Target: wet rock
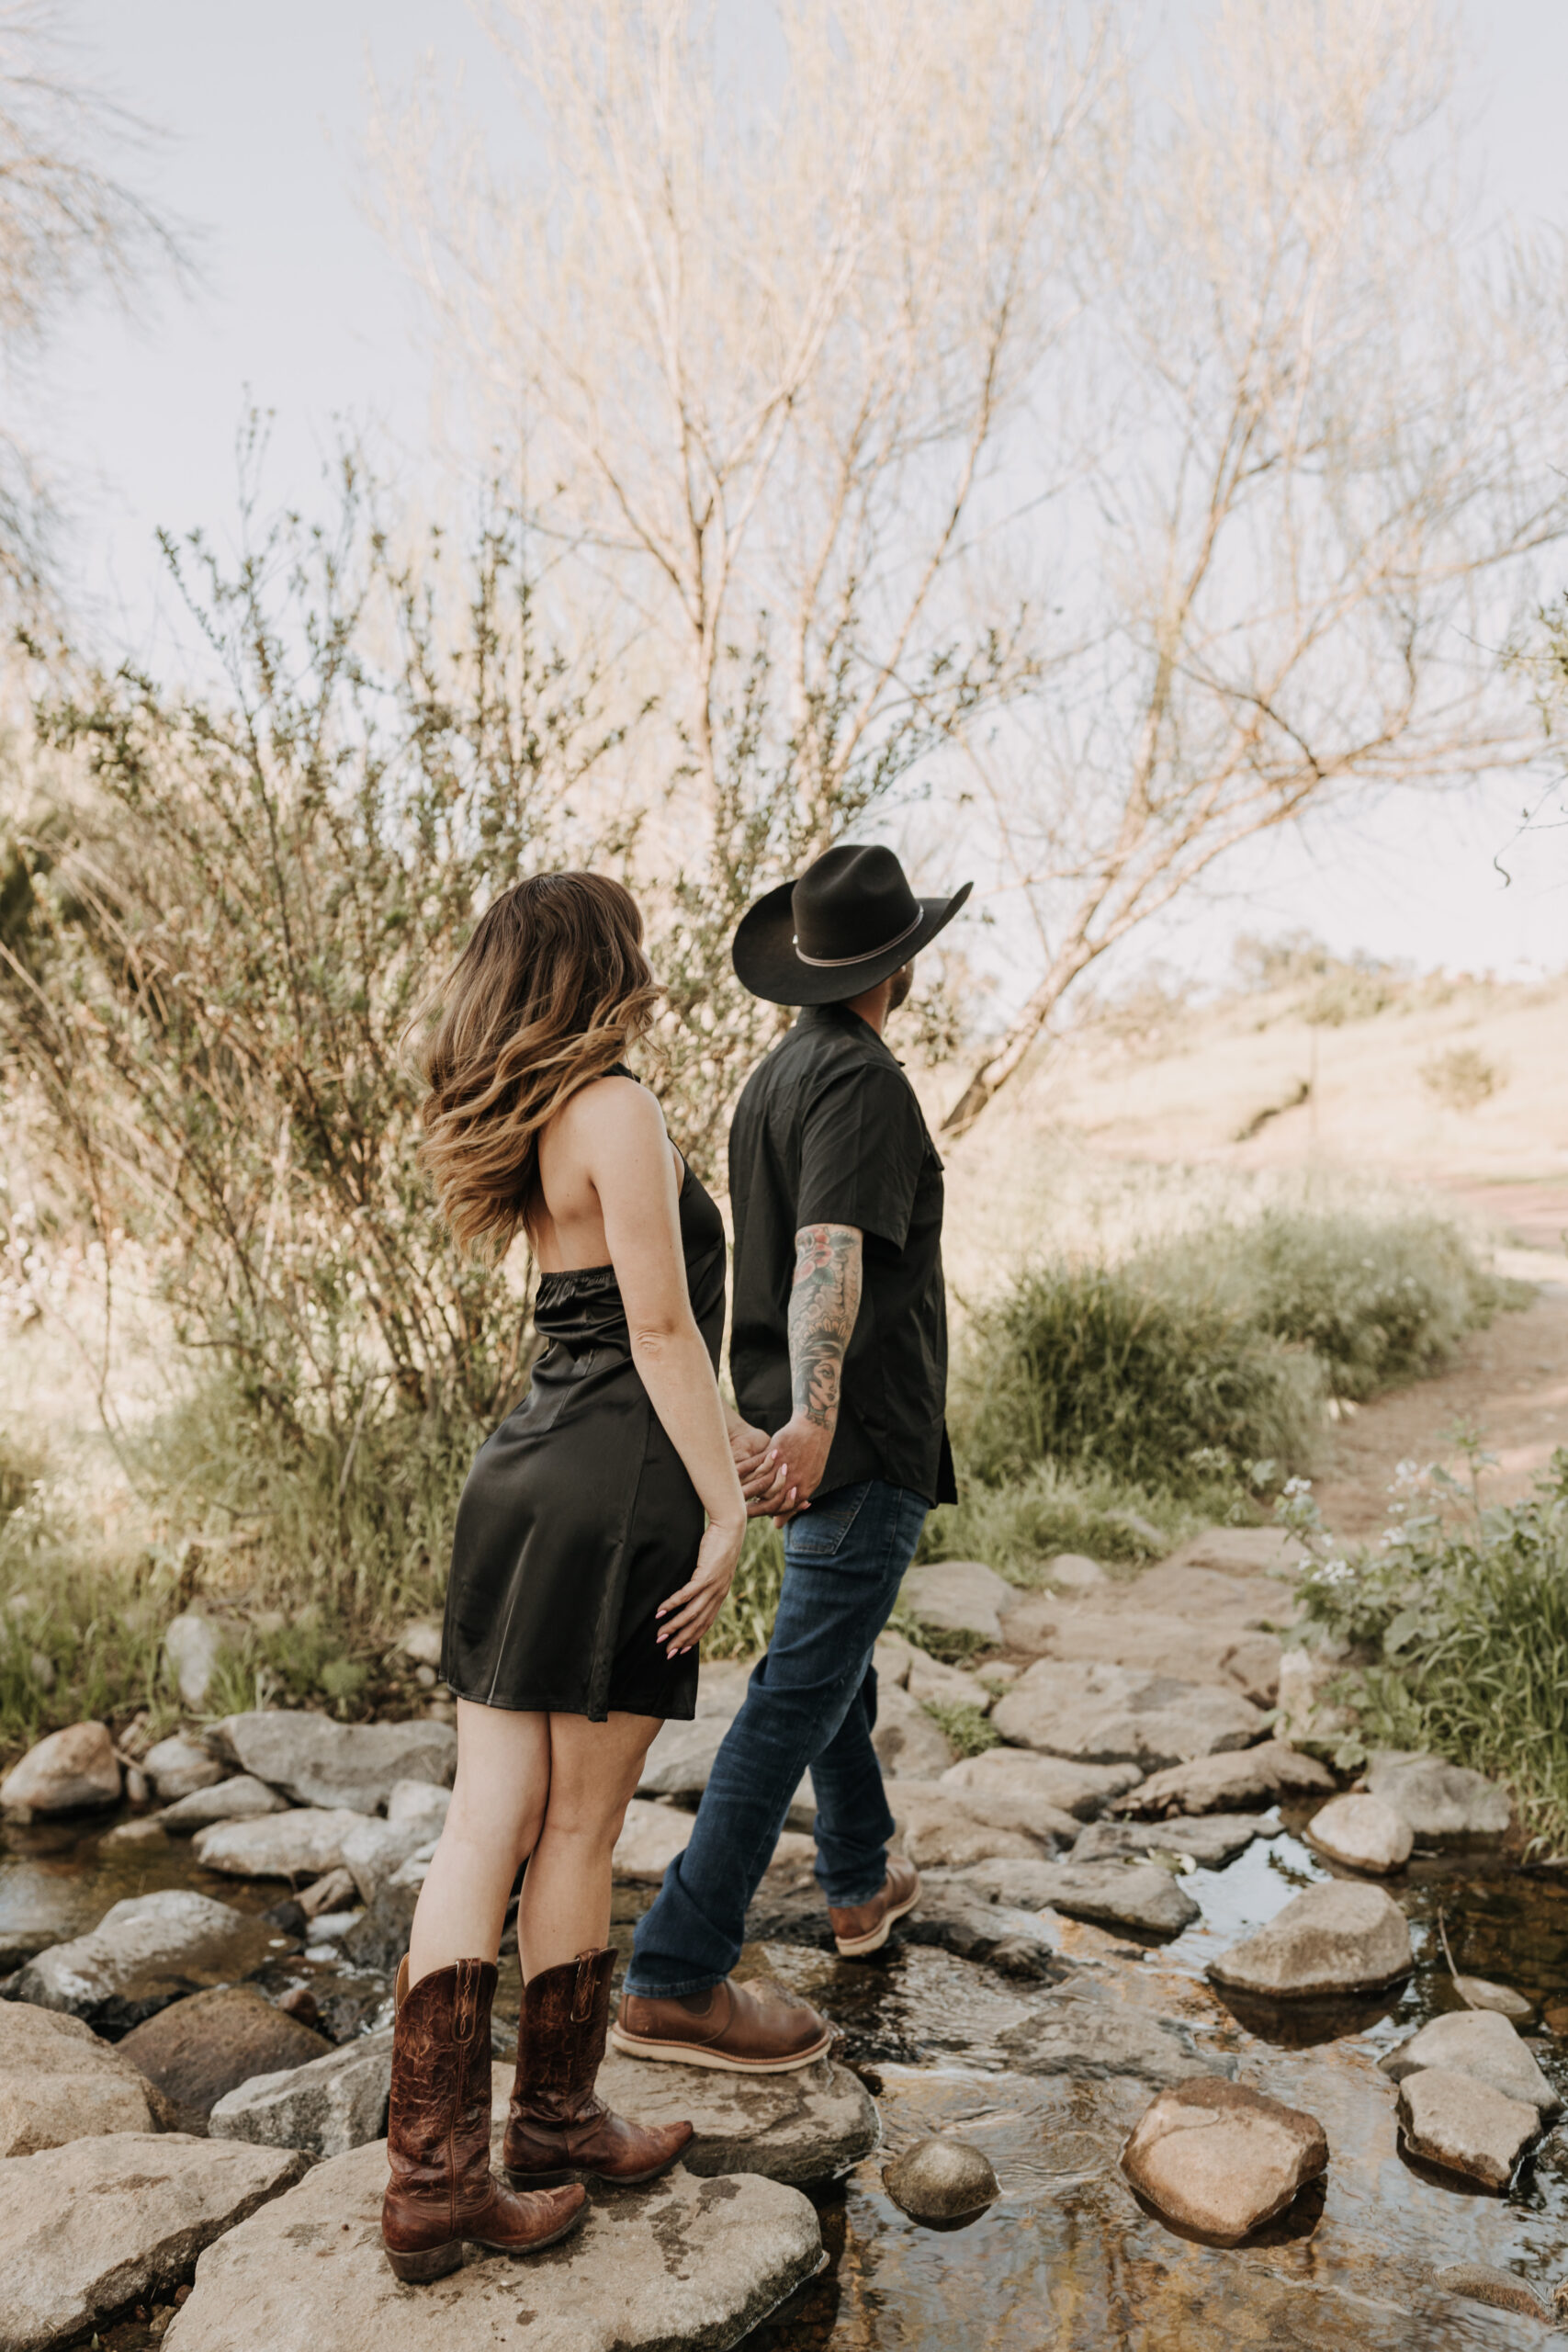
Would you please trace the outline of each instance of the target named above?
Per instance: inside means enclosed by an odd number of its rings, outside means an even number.
[[[916,2219],[934,2222],[957,2220],[977,2213],[995,2200],[1001,2191],[994,2169],[982,2152],[960,2141],[945,2138],[925,2138],[884,2168],[883,2180],[888,2193],[902,2211]]]
[[[1360,1882],[1329,1881],[1312,1886],[1288,1903],[1272,1921],[1212,1962],[1207,1973],[1217,1984],[1271,1999],[1320,1997],[1380,1989],[1401,1980],[1414,1965],[1405,1916],[1382,1889]]]
[[[1069,1858],[1076,1864],[1144,1853],[1168,1853],[1187,1856],[1202,1868],[1223,1869],[1260,1835],[1279,1832],[1277,1821],[1268,1825],[1256,1815],[1221,1815],[1159,1822],[1096,1821],[1080,1829]]]
[[[1071,1592],[1083,1592],[1104,1589],[1110,1581],[1100,1563],[1086,1555],[1062,1552],[1048,1560],[1045,1568],[1046,1578],[1059,1589]]]
[[[390,1976],[409,1947],[413,1916],[427,1865],[412,1862],[404,1864],[378,1887],[359,1918],[343,1935],[343,1948],[347,1958],[356,1966]]]
[[[17,1998],[79,2016],[115,2039],[186,1995],[243,1977],[274,1956],[287,1942],[271,1925],[189,1890],[175,1888],[115,1903],[91,1933],[51,1948],[29,1962],[16,1979]]]
[[[1143,1775],[1132,1764],[1101,1765],[1074,1761],[1012,1748],[996,1747],[953,1765],[941,1775],[941,1785],[979,1794],[1017,1797],[1040,1806],[1046,1815],[1056,1811],[1086,1820],[1098,1816],[1116,1797],[1137,1787]]]
[[[1540,2134],[1541,2120],[1535,2105],[1513,2099],[1474,2076],[1440,2068],[1427,2068],[1408,2076],[1400,2086],[1398,2119],[1409,2152],[1427,2162],[1473,2179],[1496,2191],[1506,2190],[1524,2153]]]
[[[880,2129],[874,2101],[857,2075],[826,2057],[791,2075],[748,2078],[707,2069],[637,2060],[611,2050],[600,2070],[597,2090],[612,2108],[648,2125],[689,2119],[696,2133],[681,2160],[688,2171],[704,2177],[739,2173],[755,2174],[799,2188],[819,2187],[844,2176],[876,2146]],[[494,2067],[492,2115],[499,2147],[514,2072],[510,2064]]]
[[[1017,1597],[1016,1589],[982,1563],[948,1561],[912,1567],[904,1577],[900,1600],[917,1620],[941,1631],[973,1632],[989,1645],[1002,1645],[1002,1614]]]
[[[9,1974],[44,1950],[85,1933],[96,1923],[102,1903],[91,1882],[51,1867],[45,1860],[12,1856],[0,1870],[0,1974]]]
[[[223,1778],[224,1768],[204,1744],[179,1734],[154,1744],[142,1760],[142,1767],[157,1795],[166,1805],[212,1786]]]
[[[386,2135],[393,2033],[389,2030],[356,2040],[300,2064],[253,2075],[218,2098],[211,2108],[209,2129],[212,2137],[300,2150],[320,2159],[333,2157]]]
[[[962,1875],[943,1871],[922,1874],[921,1901],[916,1911],[897,1925],[894,1937],[910,1944],[943,1949],[957,1957],[990,1967],[999,1973],[1029,1982],[1055,1981],[1065,1967],[1040,1919],[1029,1911],[987,1899]]]
[[[1449,2293],[1495,2308],[1512,2312],[1551,2325],[1554,2314],[1526,2282],[1512,2274],[1484,2264],[1466,2262],[1447,2266],[1433,2272],[1433,2283]]]
[[[325,1809],[290,1809],[261,1817],[219,1822],[197,1833],[194,1843],[195,1859],[206,1869],[248,1878],[313,1878],[332,1869],[348,1866],[344,1845],[350,1832],[364,1824],[365,1815],[346,1808]]]
[[[301,2174],[306,2160],[294,2153],[214,2143],[187,2135],[120,2132],[0,2163],[0,2276],[6,2283],[0,2341],[5,2352],[33,2352],[85,2338],[96,2324],[137,2300],[172,2291],[204,2248],[289,2187]]]
[[[107,1831],[100,1842],[101,1848],[112,1849],[118,1848],[160,1845],[166,1844],[165,1832],[155,1815],[123,1821]]]
[[[1509,1828],[1512,1808],[1508,1792],[1481,1774],[1431,1755],[1385,1750],[1372,1756],[1365,1774],[1369,1792],[1383,1801],[1409,1825],[1416,1843],[1424,1847],[1450,1848],[1501,1842]]]
[[[1268,1804],[1285,1793],[1334,1792],[1334,1776],[1323,1764],[1271,1739],[1237,1752],[1208,1756],[1155,1774],[1113,1804],[1116,1814],[1155,1818],[1178,1815],[1200,1815],[1251,1804]]]
[[[250,1985],[225,1985],[172,2004],[128,2034],[119,2048],[175,2108],[186,2129],[199,2129],[218,2100],[254,2075],[298,2067],[331,2052],[324,2038],[280,2009]]]
[[[644,2189],[594,2192],[583,2225],[547,2255],[525,2265],[505,2256],[475,2257],[445,2279],[412,2290],[397,2283],[385,2262],[378,2228],[386,2172],[385,2147],[376,2142],[313,2169],[297,2188],[213,2245],[198,2266],[194,2291],[164,2338],[170,2352],[479,2352],[525,2338],[540,2352],[649,2352],[736,2344],[821,2267],[820,2233],[815,2210],[798,2189],[751,2174],[701,2179],[681,2166]]]
[[[0,2003],[0,2157],[22,2156],[83,2138],[111,2132],[154,2131],[164,2118],[161,2103],[139,2068],[77,2018],[19,2002]]]
[[[1307,1842],[1332,1860],[1359,1870],[1382,1876],[1403,1869],[1409,1859],[1414,1839],[1408,1823],[1375,1795],[1348,1794],[1333,1799],[1314,1815],[1306,1831]]]
[[[121,1796],[120,1770],[107,1726],[99,1722],[84,1722],[51,1734],[28,1751],[0,1783],[0,1809],[14,1815],[52,1815],[118,1804]]]
[[[1155,1671],[1042,1659],[997,1704],[992,1717],[1005,1739],[1046,1753],[1094,1763],[1126,1763],[1150,1773],[1220,1751],[1243,1747],[1260,1736],[1263,1717],[1239,1692],[1185,1682]]]
[[[1467,2006],[1478,2009],[1494,2011],[1517,2023],[1526,2023],[1534,2018],[1534,2005],[1513,1988],[1495,1982],[1465,1974],[1456,1974],[1452,1980],[1456,1990]]]
[[[207,1704],[214,1673],[224,1646],[222,1629],[199,1612],[188,1612],[174,1619],[165,1630],[164,1646],[165,1672],[176,1687],[182,1706],[194,1713],[199,1713]]]
[[[165,1833],[188,1836],[219,1823],[255,1819],[288,1811],[288,1802],[265,1782],[250,1775],[241,1774],[222,1779],[191,1792],[164,1808],[156,1817]]]
[[[938,1724],[908,1691],[894,1685],[878,1690],[877,1721],[872,1741],[884,1771],[906,1780],[934,1780],[953,1762],[953,1749]]]
[[[1468,2009],[1435,2018],[1378,2063],[1382,2070],[1397,2083],[1424,2069],[1436,2068],[1471,2076],[1514,2100],[1533,2106],[1542,2116],[1554,2116],[1562,2104],[1524,2041],[1506,2017],[1494,2012]]]
[[[700,1797],[705,1788],[718,1750],[729,1727],[729,1721],[720,1715],[689,1721],[666,1721],[651,1743],[637,1792],[643,1798]]]
[[[934,1867],[961,1868],[987,1859],[1006,1857],[1037,1859],[1070,1845],[1079,1827],[1072,1816],[1032,1805],[1024,1801],[893,1779],[885,1784],[890,1807],[904,1831],[904,1850],[920,1870]]]
[[[1157,2016],[1103,1993],[1075,1985],[1055,1995],[1021,2023],[1002,2031],[998,2038],[1012,2071],[1033,2075],[1064,2075],[1081,2082],[1128,2076],[1163,2086],[1202,2075],[1234,2076],[1237,2062],[1233,2055],[1201,2049],[1189,2029],[1176,2020]]]
[[[613,1853],[613,1876],[621,1880],[660,1882],[670,1860],[688,1844],[696,1816],[675,1807],[634,1797],[628,1804],[623,1828]]]
[[[1326,2136],[1315,2118],[1236,2083],[1207,2077],[1178,2085],[1160,2093],[1132,2133],[1122,2153],[1122,2168],[1134,2188],[1169,2222],[1215,2245],[1234,2246],[1290,2205],[1303,2186],[1322,2174],[1329,2161]]]
[[[374,1814],[385,1805],[394,1784],[400,1780],[419,1780],[449,1787],[456,1766],[457,1735],[447,1724],[426,1717],[415,1721],[344,1724],[309,1712],[265,1711],[232,1716],[213,1726],[208,1736],[216,1753],[305,1806]]]
[[[1088,1863],[1005,1860],[976,1865],[964,1873],[968,1883],[991,1898],[1032,1910],[1053,1909],[1070,1917],[1167,1937],[1176,1935],[1200,1917],[1200,1908],[1171,1872],[1152,1862],[1113,1860]]]

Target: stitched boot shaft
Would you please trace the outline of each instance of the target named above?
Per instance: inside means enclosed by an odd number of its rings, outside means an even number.
[[[519,2037],[518,2062],[504,2142],[502,2163],[514,2182],[590,2177],[631,2186],[655,2177],[675,2161],[694,2135],[689,2121],[643,2128],[616,2116],[596,2095],[595,2083],[605,2052],[615,1953],[606,1947],[536,1975],[525,1987]]]
[[[580,2189],[519,2197],[499,2184],[490,2170],[491,2012],[498,1972],[493,1964],[465,1959],[423,1977],[406,1993],[401,1974],[395,2030],[388,2146],[390,2177],[383,2205],[383,2238],[389,2259],[400,2277],[423,2280],[456,2266],[465,2238],[500,2251],[522,2253],[552,2242],[574,2224],[584,2202]]]

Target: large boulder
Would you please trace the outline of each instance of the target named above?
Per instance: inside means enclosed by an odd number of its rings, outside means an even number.
[[[1333,1799],[1314,1815],[1305,1832],[1308,1842],[1333,1861],[1377,1875],[1387,1875],[1403,1868],[1409,1860],[1414,1838],[1408,1823],[1380,1799],[1371,1795],[1351,1793]]]
[[[215,1752],[242,1770],[267,1782],[300,1805],[374,1814],[383,1809],[396,1781],[412,1779],[449,1786],[456,1768],[457,1735],[449,1725],[431,1719],[343,1725],[323,1715],[306,1712],[262,1711],[225,1718],[207,1734]]]
[[[205,2247],[299,2179],[306,2160],[291,2152],[213,2144],[190,2135],[119,2132],[0,2162],[0,2352],[30,2352],[85,2340],[95,2325],[139,2299],[171,2293]]]
[[[1224,1750],[1243,1748],[1260,1737],[1266,1726],[1261,1713],[1235,1690],[1186,1682],[1156,1670],[1042,1659],[997,1704],[992,1718],[1005,1739],[1041,1752],[1098,1764],[1124,1763],[1149,1773]]]
[[[649,1746],[637,1793],[645,1798],[699,1798],[705,1788],[717,1751],[729,1727],[729,1719],[717,1714],[689,1721],[666,1720]]]
[[[0,2002],[0,2157],[24,2156],[78,2139],[111,2132],[153,2131],[164,2120],[161,2101],[137,2066],[75,2017],[20,2002]]]
[[[164,2339],[172,2352],[485,2352],[525,2338],[530,2352],[656,2352],[737,2345],[822,2265],[817,2212],[799,2189],[752,2174],[701,2178],[681,2166],[644,2189],[594,2192],[582,2225],[547,2256],[525,2265],[504,2256],[475,2257],[446,2278],[413,2291],[398,2284],[386,2263],[380,2238],[380,2203],[386,2179],[386,2147],[375,2142],[314,2168],[299,2187],[211,2246],[197,2267],[195,2289]]]
[[[748,2077],[697,2067],[646,2062],[611,2051],[600,2069],[597,2092],[612,2108],[649,2125],[685,2119],[694,2125],[694,2137],[681,2159],[686,2170],[702,2177],[753,2173],[799,2188],[819,2187],[845,2175],[876,2146],[880,2133],[876,2105],[858,2076],[826,2057],[790,2075]],[[494,2067],[492,2114],[498,2156],[513,2076],[512,2064]]]
[[[905,1854],[919,1868],[959,1867],[994,1858],[1040,1858],[1070,1846],[1079,1827],[1073,1816],[1032,1805],[1021,1799],[980,1796],[973,1806],[965,1801],[970,1792],[927,1782],[892,1780],[885,1783],[888,1803],[902,1830]]]
[[[1369,1792],[1387,1804],[1409,1825],[1415,1842],[1425,1847],[1448,1848],[1500,1843],[1509,1828],[1513,1810],[1507,1791],[1477,1772],[1435,1756],[1402,1751],[1382,1751],[1371,1757],[1365,1777]]]
[[[1302,2188],[1323,2173],[1329,2158],[1326,2137],[1317,2119],[1239,2084],[1210,2077],[1180,2083],[1159,2093],[1122,2150],[1122,2169],[1136,2191],[1170,2222],[1212,2243],[1234,2246],[1291,2204]]]
[[[218,2100],[253,2075],[307,2064],[331,2051],[327,2040],[267,2000],[249,1985],[226,1985],[175,2002],[134,2029],[120,2044],[121,2051],[173,2105],[185,2130],[199,2130]]]
[[[1087,1820],[1096,1817],[1117,1797],[1137,1786],[1142,1774],[1131,1764],[1100,1765],[1066,1759],[1000,1746],[954,1764],[941,1775],[942,1785],[978,1797],[1017,1798],[1041,1808],[1043,1819],[1057,1812]]]
[[[1409,2153],[1443,2169],[1464,2176],[1495,2191],[1506,2191],[1521,2157],[1540,2133],[1540,2114],[1533,2103],[1513,2099],[1472,2075],[1441,2068],[1426,2068],[1408,2076],[1400,2086],[1398,2120]]]
[[[1200,1909],[1176,1876],[1155,1861],[1118,1860],[1082,1863],[1008,1860],[976,1864],[964,1873],[968,1883],[990,1899],[1034,1910],[1051,1909],[1097,1924],[1127,1928],[1163,1938],[1176,1935],[1200,1917]]]
[[[288,1801],[266,1783],[248,1774],[236,1774],[191,1790],[162,1809],[154,1817],[164,1832],[188,1837],[219,1823],[255,1819],[288,1811]]]
[[[884,1772],[907,1780],[936,1779],[953,1762],[953,1749],[936,1722],[907,1690],[896,1684],[878,1687],[877,1720],[873,1735],[873,1744]]]
[[[1292,1900],[1270,1922],[1211,1962],[1208,1973],[1220,1985],[1269,1999],[1313,1998],[1380,1990],[1404,1978],[1414,1964],[1405,1915],[1381,1888],[1361,1882],[1328,1881],[1314,1884]]]
[[[1021,2022],[1002,2031],[998,2038],[1011,2071],[1035,2075],[1059,2075],[1081,2082],[1129,2077],[1164,2086],[1207,2075],[1235,2075],[1235,2057],[1201,2049],[1187,2026],[1088,1987],[1073,1986],[1052,1995]]]
[[[981,1563],[947,1561],[912,1567],[905,1576],[901,1590],[902,1602],[919,1622],[940,1631],[974,1633],[988,1645],[1000,1645],[1003,1638],[1001,1614],[1018,1600],[1017,1589]]]
[[[107,1728],[102,1722],[83,1722],[49,1735],[28,1751],[0,1783],[0,1809],[14,1816],[59,1814],[117,1805],[121,1797],[121,1773]]]
[[[1466,2009],[1436,2017],[1379,2062],[1382,2071],[1397,2083],[1424,2069],[1437,2068],[1470,2076],[1511,2099],[1533,2106],[1543,2117],[1559,2114],[1562,2103],[1527,2044],[1506,2016],[1486,2009]]]
[[[1270,1804],[1282,1794],[1331,1793],[1336,1786],[1333,1774],[1320,1762],[1271,1739],[1236,1752],[1215,1754],[1156,1773],[1114,1802],[1115,1813],[1154,1818],[1222,1812],[1250,1804]]]
[[[246,1976],[290,1945],[273,1924],[186,1889],[171,1889],[115,1903],[91,1933],[50,1948],[27,1963],[15,1983],[17,1998],[77,2015],[115,2038],[188,1994]]]
[[[1271,1706],[1278,1692],[1281,1649],[1278,1636],[1233,1625],[1190,1622],[1184,1617],[1161,1613],[1145,1603],[1138,1587],[1114,1607],[1076,1605],[1049,1595],[1037,1596],[1010,1611],[1005,1622],[1008,1645],[1042,1658],[1121,1666],[1200,1684],[1235,1689],[1258,1706]]]
[[[205,1744],[177,1733],[155,1744],[141,1759],[141,1768],[158,1798],[167,1805],[216,1783],[223,1778],[224,1768]]]
[[[348,1808],[295,1808],[263,1816],[220,1821],[196,1833],[194,1857],[207,1870],[248,1878],[313,1879],[333,1869],[347,1866],[344,1843],[350,1833],[365,1824],[365,1815]]]
[[[301,2064],[252,2075],[220,2097],[211,2108],[208,2127],[212,2137],[299,2149],[319,2159],[330,2158],[386,2135],[393,2034],[389,2029],[357,2039]]]
[[[1100,1820],[1081,1827],[1069,1857],[1075,1864],[1108,1860],[1132,1855],[1161,1853],[1187,1856],[1201,1868],[1223,1869],[1265,1830],[1258,1816],[1245,1815],[1216,1815],[1156,1823]],[[1272,1823],[1272,1834],[1278,1834],[1279,1824]]]

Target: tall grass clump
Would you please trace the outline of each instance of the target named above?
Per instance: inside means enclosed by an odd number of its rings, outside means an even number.
[[[1097,1466],[1065,1469],[1053,1462],[1041,1462],[1019,1477],[993,1485],[966,1476],[960,1502],[933,1511],[923,1529],[918,1556],[920,1560],[978,1559],[1014,1581],[1027,1582],[1040,1563],[1061,1552],[1087,1555],[1101,1562],[1135,1566],[1171,1551],[1208,1518],[1224,1515],[1235,1495],[1218,1484],[1212,1499],[1198,1492],[1178,1498],[1166,1490],[1133,1485]]]
[[[1442,1473],[1429,1472],[1378,1548],[1332,1557],[1323,1538],[1299,1585],[1307,1642],[1335,1644],[1346,1652],[1345,1668],[1332,1693],[1356,1715],[1360,1746],[1430,1750],[1506,1781],[1533,1838],[1557,1852],[1568,1850],[1568,1449],[1559,1449],[1530,1497],[1509,1506],[1482,1510]]]

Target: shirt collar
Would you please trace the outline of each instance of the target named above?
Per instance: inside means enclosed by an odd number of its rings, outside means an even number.
[[[874,1026],[846,1003],[835,1002],[799,1009],[795,1025],[797,1030],[836,1029],[846,1035],[860,1037],[900,1069],[904,1067]]]

